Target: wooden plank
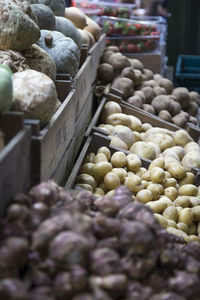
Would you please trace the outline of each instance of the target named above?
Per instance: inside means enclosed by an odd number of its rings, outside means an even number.
[[[106,45],[106,36],[107,35],[103,34],[102,35],[99,40],[99,41],[96,42],[90,50],[89,48],[88,54],[91,56],[92,60],[92,74],[93,84],[96,79],[97,73],[97,69],[99,65],[101,56],[102,56],[104,50]]]
[[[72,83],[71,80],[61,79],[56,79],[55,82],[58,98],[62,103],[65,100],[69,93],[72,87],[71,88]]]
[[[55,180],[58,184],[62,185],[67,182],[66,181],[72,170],[77,154],[84,139],[85,132],[87,127],[90,122],[92,117],[93,101],[93,88],[81,112],[77,121],[76,121],[74,134],[72,139],[64,154],[59,163],[56,170],[55,171],[51,176],[51,178]]]
[[[42,129],[38,135],[32,136],[32,184],[45,180],[49,179],[54,172],[58,165],[74,134],[75,122],[76,108],[76,104],[74,100],[75,90],[73,89],[53,116],[47,125]]]
[[[75,146],[74,153],[76,157],[82,142],[87,128],[90,123],[92,118],[93,108],[93,89],[92,89],[81,112],[77,121],[76,120],[74,137],[75,139]]]
[[[19,131],[19,130],[23,129],[24,125],[23,126],[24,117],[22,112],[10,112],[10,111],[0,115],[0,128],[3,130],[4,134],[5,143],[8,143]]]
[[[22,192],[26,192],[30,186],[30,153],[31,135],[31,131],[30,127],[26,127],[20,130],[19,130],[17,134],[13,137],[3,149],[0,153],[0,218],[4,215],[5,211],[13,196],[18,193]]]
[[[98,133],[94,133],[93,135],[88,137],[80,154],[69,177],[65,185],[65,189],[69,189],[73,188],[74,184],[79,173],[79,171],[87,154],[93,152],[96,154],[98,149],[103,146],[105,146],[109,148],[111,153],[112,154],[117,151],[121,151],[128,155],[131,152],[123,150],[116,147],[110,146],[110,143],[111,139],[105,136]],[[141,159],[142,163],[142,166],[148,168],[150,162],[149,160]]]
[[[75,160],[74,154],[75,146],[75,140],[76,139],[72,138],[70,143],[63,155],[56,169],[52,175],[51,174],[51,179],[52,179],[58,184],[62,186],[65,184],[73,168]]]
[[[76,75],[74,79],[74,87],[75,91],[76,111],[76,120],[77,120],[79,116],[90,93],[92,85],[92,68],[91,57],[88,56],[79,71]]]
[[[157,73],[162,74],[163,72],[163,60],[164,58],[160,50],[155,52],[149,53],[143,53],[125,54],[125,53],[123,54],[130,58],[137,59],[141,61],[145,68],[150,69],[153,73]]]

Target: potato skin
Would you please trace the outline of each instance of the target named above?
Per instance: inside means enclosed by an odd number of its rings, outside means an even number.
[[[165,110],[170,111],[171,107],[171,102],[168,96],[164,95],[158,95],[160,96],[156,96],[153,100],[151,104],[157,112],[158,113],[163,110]]]
[[[168,122],[172,122],[172,117],[170,113],[166,110],[161,110],[158,115],[158,117],[162,119],[163,120],[167,121]]]
[[[104,63],[100,64],[97,70],[97,75],[99,79],[100,79],[102,83],[107,83],[112,82],[115,76],[115,74],[114,69],[112,65],[107,63]]]

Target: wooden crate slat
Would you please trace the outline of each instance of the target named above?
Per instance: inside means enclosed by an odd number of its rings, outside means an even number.
[[[92,80],[93,84],[96,79],[97,73],[97,69],[99,65],[101,56],[102,56],[104,50],[106,45],[106,38],[105,34],[102,34],[102,35],[98,41],[89,49],[88,54],[91,56],[92,60]]]
[[[76,75],[74,79],[74,86],[73,86],[76,92],[75,91],[76,107],[76,120],[77,120],[81,112],[90,93],[92,85],[92,67],[91,58],[89,55],[81,67],[79,71]]]
[[[76,107],[76,102],[74,98],[75,90],[71,90],[69,94],[65,100],[51,119],[45,128],[42,129],[38,135],[32,137],[32,171],[33,169],[32,178],[34,183],[44,180],[49,179],[51,175],[57,167],[74,134],[75,123]]]
[[[0,218],[4,215],[6,208],[10,202],[12,197],[16,194],[22,192],[26,192],[30,186],[30,153],[31,135],[31,131],[30,127],[26,127],[20,130],[10,141],[4,148],[0,153]]]

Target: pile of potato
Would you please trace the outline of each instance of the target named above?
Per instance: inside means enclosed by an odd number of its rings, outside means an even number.
[[[200,147],[198,143],[194,142],[190,135],[183,129],[175,131],[171,131],[164,128],[154,127],[147,123],[142,123],[139,118],[132,115],[127,115],[123,113],[120,105],[113,101],[109,101],[104,105],[101,116],[99,128],[103,129],[111,139],[111,145],[126,150],[128,150],[142,158],[152,160],[158,157],[164,157],[167,164],[174,163],[180,164],[189,170],[192,168],[200,168]]]
[[[112,196],[115,194],[115,189],[121,185],[127,186],[132,193],[133,200],[137,201],[149,206],[155,214],[161,225],[171,233],[178,235],[184,238],[186,242],[193,240],[199,240],[200,234],[200,189],[194,185],[195,178],[194,174],[175,161],[169,162],[163,157],[157,158],[150,163],[148,169],[143,167],[141,159],[137,155],[132,153],[128,155],[121,151],[117,151],[112,154],[108,148],[104,146],[98,149],[97,153],[89,153],[86,157],[80,170],[79,174],[76,179],[75,189],[79,188],[83,188],[91,192],[100,197],[105,195]],[[104,208],[106,210],[106,203]]]
[[[198,113],[198,107],[200,104],[200,95],[194,91],[189,92],[187,88],[183,87],[174,88],[172,81],[163,77],[159,74],[154,74],[150,69],[145,69],[142,63],[138,60],[129,58],[120,53],[119,48],[114,46],[108,46],[105,50],[101,59],[101,63],[98,69],[98,77],[103,84],[110,83],[112,87],[117,89],[123,92],[123,99],[134,106],[142,109],[150,113],[158,116],[165,121],[171,122],[178,126],[184,128],[188,122],[198,125],[198,120],[196,117]]]

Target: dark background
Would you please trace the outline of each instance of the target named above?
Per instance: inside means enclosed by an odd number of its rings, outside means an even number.
[[[168,0],[168,10],[172,15],[170,19],[168,19],[168,31],[167,48],[168,64],[175,67],[177,58],[179,54],[200,55],[200,0]]]

